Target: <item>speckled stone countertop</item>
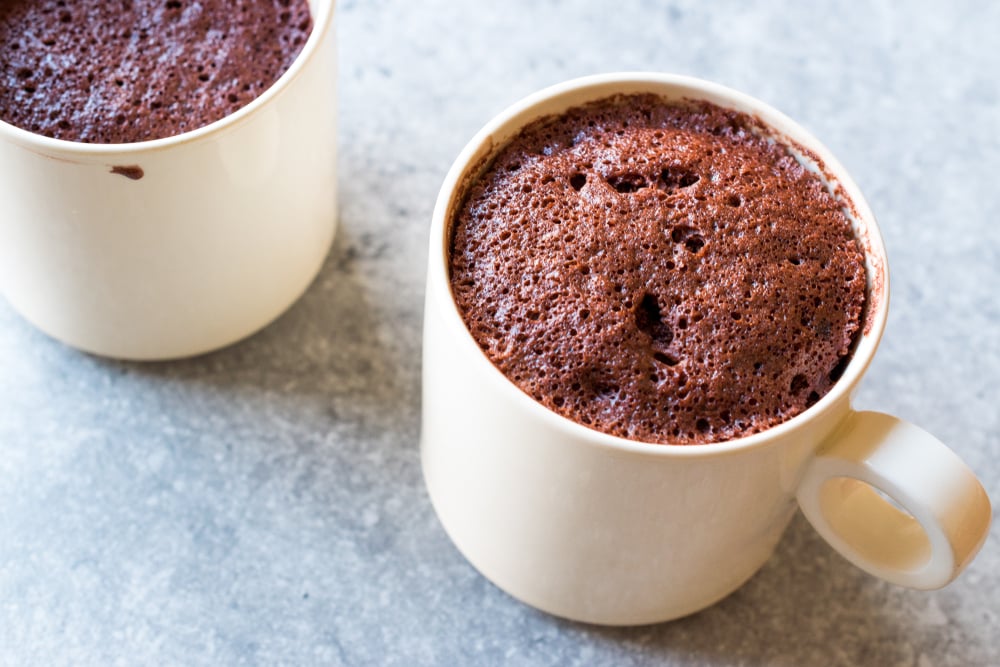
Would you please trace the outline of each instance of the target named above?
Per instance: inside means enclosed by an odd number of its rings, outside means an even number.
[[[423,487],[418,454],[422,296],[429,219],[439,184],[460,147],[494,114],[532,90],[583,74],[620,70],[656,70],[693,74],[736,87],[775,105],[813,131],[850,169],[879,217],[893,268],[893,307],[884,341],[857,403],[916,421],[951,445],[981,477],[995,502],[1000,496],[1000,118],[999,4],[875,2],[847,11],[826,3],[478,2],[340,2],[340,231],[324,270],[304,298],[271,327],[230,349],[184,362],[142,365],[112,362],[77,353],[37,333],[0,300],[0,665],[370,665],[862,665],[924,667],[1000,665],[1000,538],[997,528],[963,578],[931,594],[892,587],[861,573],[830,550],[799,516],[764,569],[734,595],[693,617],[650,627],[607,629],[562,621],[527,608],[493,587],[459,556],[436,520]]]

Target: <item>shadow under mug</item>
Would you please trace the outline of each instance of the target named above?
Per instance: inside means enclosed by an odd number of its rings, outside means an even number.
[[[336,224],[336,61],[333,0],[310,0],[314,28],[292,66],[266,91],[243,108],[214,123],[176,136],[138,143],[94,145],[46,138],[0,121],[0,209],[0,289],[14,309],[47,334],[79,349],[104,356],[143,360],[184,357],[219,348],[254,333],[286,310],[304,291],[319,270],[332,242]]]
[[[625,73],[575,79],[531,95],[491,120],[462,151],[444,181],[433,216],[428,267],[423,348],[422,466],[431,501],[449,536],[470,562],[501,589],[540,610],[579,621],[616,625],[653,623],[680,617],[710,605],[738,588],[767,561],[798,505],[819,533],[846,558],[874,575],[905,586],[930,590],[947,584],[970,562],[987,537],[991,506],[979,481],[951,450],[921,429],[888,415],[853,410],[850,402],[883,334],[888,310],[888,273],[884,247],[873,215],[854,182],[829,151],[799,125],[758,100],[710,82],[665,74]],[[828,179],[853,203],[854,228],[866,252],[869,320],[847,368],[833,389],[805,412],[762,433],[720,443],[688,446],[657,445],[631,441],[594,431],[546,409],[509,381],[484,355],[465,326],[451,294],[448,277],[449,225],[466,183],[504,143],[528,123],[607,96],[643,92],[673,99],[700,99],[757,116],[778,137],[809,152],[798,157],[821,161]]]

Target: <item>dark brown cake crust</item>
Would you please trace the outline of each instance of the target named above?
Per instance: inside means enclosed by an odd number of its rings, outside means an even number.
[[[173,136],[214,122],[246,105],[274,83],[296,58],[312,28],[307,0],[30,0],[0,0],[0,119],[44,136],[88,143],[125,143]]]
[[[669,104],[651,95],[612,98],[534,123],[503,149],[469,190],[452,223],[450,277],[454,298],[473,336],[493,363],[524,391],[551,410],[603,432],[640,441],[685,444],[723,441],[759,432],[799,414],[828,391],[843,370],[860,327],[866,292],[863,252],[839,203],[817,176],[801,166],[785,147],[766,138],[751,117],[705,103]]]

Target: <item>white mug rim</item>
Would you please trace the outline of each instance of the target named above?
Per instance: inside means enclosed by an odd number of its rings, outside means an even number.
[[[803,127],[766,103],[726,86],[686,75],[648,72],[619,72],[581,77],[550,86],[521,99],[492,118],[465,146],[450,168],[441,187],[432,216],[428,289],[443,289],[446,295],[445,324],[452,330],[459,329],[459,344],[465,347],[482,371],[483,380],[504,385],[493,385],[510,395],[526,413],[592,446],[643,456],[689,458],[711,457],[757,449],[782,440],[842,401],[848,400],[870,364],[883,334],[887,319],[889,300],[889,270],[880,230],[867,202],[848,172],[822,143]],[[798,415],[760,432],[725,441],[700,444],[661,444],[632,440],[595,430],[557,413],[534,400],[497,368],[481,349],[467,328],[452,294],[448,277],[449,214],[453,197],[457,193],[468,170],[476,165],[483,146],[488,144],[516,118],[551,100],[583,91],[599,90],[615,85],[656,88],[679,87],[691,90],[694,98],[700,94],[724,99],[733,105],[748,109],[771,129],[790,137],[817,155],[847,194],[866,231],[865,254],[874,260],[879,274],[874,281],[868,276],[870,294],[877,288],[878,295],[848,364],[842,375],[819,401]],[[590,96],[591,101],[615,94],[611,91]],[[577,100],[562,109],[585,104],[587,100]]]
[[[313,27],[304,45],[290,66],[260,95],[236,111],[210,123],[176,135],[137,142],[111,143],[88,143],[48,137],[17,126],[0,119],[0,138],[41,153],[76,157],[144,154],[210,138],[244,122],[285,90],[319,49],[333,23],[335,0],[314,0],[319,11],[313,15]]]

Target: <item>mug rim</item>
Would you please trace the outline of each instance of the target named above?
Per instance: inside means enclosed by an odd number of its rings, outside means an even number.
[[[444,325],[458,332],[459,342],[482,369],[483,380],[508,393],[531,416],[592,446],[636,454],[671,457],[698,458],[757,449],[790,435],[850,397],[872,361],[886,326],[889,301],[889,270],[881,232],[868,203],[846,169],[812,133],[767,103],[732,88],[691,76],[654,72],[618,72],[580,77],[555,84],[524,97],[497,114],[472,137],[453,162],[440,189],[432,217],[427,292],[445,290]],[[826,178],[831,179],[843,190],[858,227],[864,230],[864,238],[859,238],[866,260],[867,304],[860,335],[844,373],[819,401],[797,415],[760,432],[725,441],[696,444],[655,443],[633,440],[599,431],[561,415],[533,399],[497,368],[475,341],[456,304],[448,275],[451,213],[457,196],[461,196],[468,173],[489,163],[506,140],[532,121],[620,93],[666,94],[670,88],[671,97],[685,97],[676,91],[689,92],[692,99],[702,99],[751,114],[779,137],[802,146],[819,159]],[[558,110],[538,110],[551,102]]]
[[[29,149],[50,154],[54,153],[78,157],[85,156],[130,155],[162,150],[212,137],[246,121],[271,100],[281,94],[301,72],[307,62],[313,58],[332,26],[336,0],[314,0],[318,10],[313,17],[313,27],[304,45],[289,67],[265,91],[245,105],[215,121],[176,135],[134,142],[112,143],[89,143],[48,137],[17,126],[0,119],[0,139],[7,140]]]

